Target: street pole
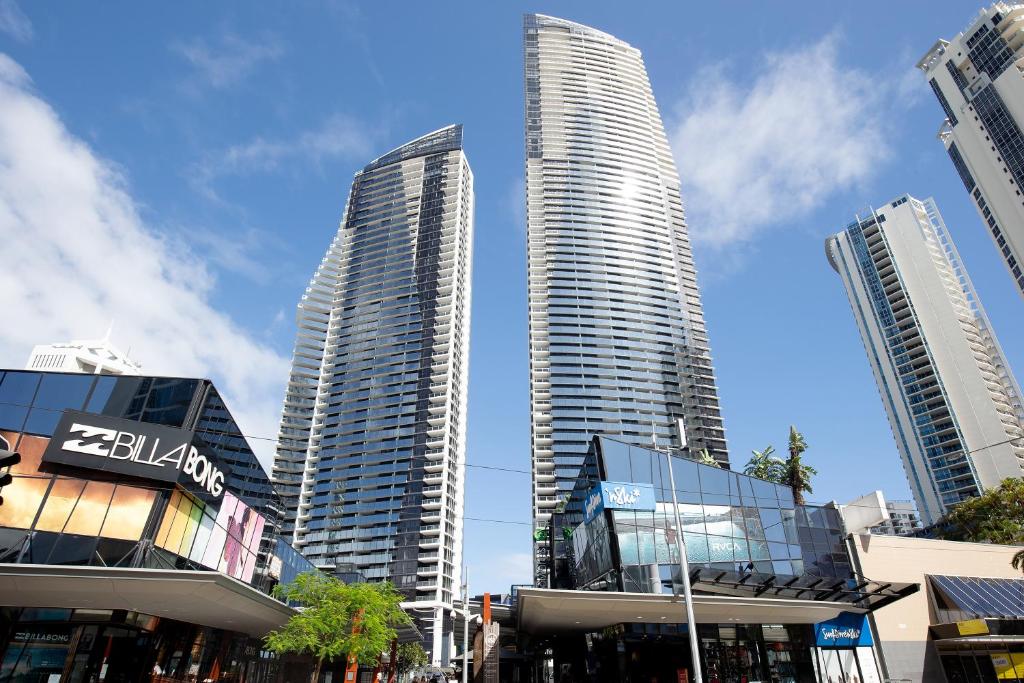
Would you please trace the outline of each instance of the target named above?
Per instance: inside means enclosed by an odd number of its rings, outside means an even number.
[[[694,672],[694,683],[702,683],[702,676],[697,635],[697,629],[694,615],[688,562],[679,511],[672,461],[672,455],[667,449],[665,453],[667,460],[672,497],[674,518],[676,529],[676,543],[678,556],[679,555],[689,636],[689,640]],[[685,434],[684,432],[682,447],[686,446]]]
[[[464,567],[463,574],[462,595],[463,593],[463,619],[464,623],[463,644],[463,660],[462,683],[468,683],[468,653],[469,631],[468,583],[468,567]]]

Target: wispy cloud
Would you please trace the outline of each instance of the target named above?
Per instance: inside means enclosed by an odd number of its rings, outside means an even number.
[[[23,12],[15,0],[0,0],[0,33],[6,34],[15,40],[24,43],[30,42],[34,35],[32,23]]]
[[[243,175],[276,171],[287,164],[298,161],[317,164],[333,158],[367,158],[371,153],[371,145],[377,134],[348,116],[334,115],[317,128],[303,132],[291,138],[270,139],[261,137],[207,155],[190,170],[192,181],[196,188],[211,198],[217,197],[212,185],[217,178],[228,175]]]
[[[0,271],[0,307],[8,324],[0,326],[0,357],[5,365],[20,366],[35,343],[93,336],[114,319],[118,340],[153,374],[210,376],[218,383],[244,432],[257,435],[276,435],[282,392],[289,362],[209,302],[214,280],[205,261],[181,243],[143,221],[122,173],[69,131],[51,106],[35,92],[27,73],[8,56],[0,54],[0,179],[0,241],[3,245],[4,266]],[[268,441],[251,442],[266,463],[272,451]]]
[[[284,47],[278,38],[271,35],[261,36],[259,40],[247,40],[233,34],[223,34],[215,45],[198,38],[191,41],[172,43],[171,49],[185,59],[194,69],[196,77],[205,85],[220,89],[234,85],[242,80],[255,70],[259,64],[279,59],[284,53]]]
[[[886,117],[910,97],[906,75],[871,74],[840,64],[839,38],[831,34],[816,44],[788,53],[771,54],[744,63],[759,64],[751,81],[730,80],[726,66],[718,65],[699,72],[692,83],[693,96],[677,105],[677,123],[671,130],[671,140],[681,172],[691,234],[698,241],[717,248],[751,241],[763,231],[804,216],[829,200],[834,194],[864,184],[891,155]]]

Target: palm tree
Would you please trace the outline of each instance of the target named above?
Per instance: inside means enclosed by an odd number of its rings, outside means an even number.
[[[1011,561],[1013,568],[1020,571],[1024,571],[1024,550],[1019,550],[1013,557]]]
[[[764,480],[778,483],[782,482],[784,471],[784,464],[782,460],[773,456],[775,451],[773,446],[769,445],[761,451],[756,450],[752,450],[752,456],[743,470],[745,474]]]
[[[720,468],[721,464],[713,457],[710,454],[707,448],[704,448],[696,453],[695,461],[701,464],[708,465],[713,467]]]
[[[805,505],[804,492],[813,493],[811,485],[811,478],[818,473],[814,467],[802,463],[801,456],[807,449],[807,445],[803,436],[791,424],[789,442],[789,456],[783,465],[783,476],[781,482],[791,487],[794,495],[794,502],[798,505]]]

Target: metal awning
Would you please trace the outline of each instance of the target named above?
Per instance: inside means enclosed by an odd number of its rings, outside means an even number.
[[[0,564],[0,605],[20,607],[99,609],[127,610],[261,637],[270,631],[280,627],[295,613],[294,609],[238,580],[218,572],[156,569],[22,564]]]
[[[862,577],[850,578],[822,577],[810,575],[793,576],[768,574],[755,572],[739,572],[699,567],[691,570],[690,579],[694,591],[739,596],[784,598],[805,601],[840,603],[867,611],[873,611],[918,591],[920,585],[913,583],[877,582]]]
[[[944,598],[942,608],[961,611],[967,618],[1024,619],[1024,579],[966,577],[958,576],[928,575],[933,588]]]
[[[533,588],[520,588],[518,595],[518,617],[520,630],[535,635],[577,631],[596,631],[618,623],[685,623],[686,619],[682,598],[664,594],[582,591]],[[864,612],[869,611],[847,603],[789,598],[694,594],[693,599],[695,617],[698,623],[739,623],[814,624],[834,618],[843,612]]]

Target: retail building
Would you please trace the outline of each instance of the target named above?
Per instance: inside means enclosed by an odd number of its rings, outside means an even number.
[[[22,460],[11,469],[12,483],[2,489],[0,527],[0,681],[128,681],[275,680],[286,663],[261,650],[261,637],[287,620],[294,610],[266,594],[275,585],[313,567],[275,534],[281,503],[214,385],[205,379],[106,375],[0,370],[0,445],[19,452]]]
[[[880,581],[867,572],[854,572],[836,507],[797,506],[790,488],[606,437],[595,437],[565,512],[553,515],[547,537],[565,539],[556,555],[549,588],[518,589],[518,621],[525,648],[537,653],[548,652],[556,681],[564,674],[579,680],[693,680],[694,666],[687,646],[688,630],[682,597],[682,573],[676,542],[682,539],[689,564],[704,681],[774,681],[881,680],[876,643],[865,617],[874,611],[900,609],[889,605],[917,591],[917,582]],[[678,501],[681,530],[675,522],[674,499]],[[669,466],[675,479],[675,497],[670,486]]]

